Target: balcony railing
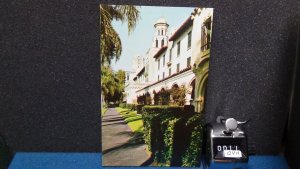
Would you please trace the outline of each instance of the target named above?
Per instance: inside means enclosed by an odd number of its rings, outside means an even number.
[[[210,49],[210,44],[211,46],[210,42],[207,42],[207,43],[202,46],[201,45],[201,50],[202,52],[207,50]]]

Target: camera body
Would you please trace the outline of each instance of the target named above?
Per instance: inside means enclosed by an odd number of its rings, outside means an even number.
[[[206,139],[205,137],[206,142],[204,146],[205,155],[204,164],[205,168],[221,168],[223,167],[227,169],[242,169],[247,167],[248,157],[248,153],[247,138],[246,133],[237,125],[240,123],[247,123],[245,122],[239,122],[232,118],[227,119],[223,119],[218,122],[212,123],[206,126],[206,132]]]

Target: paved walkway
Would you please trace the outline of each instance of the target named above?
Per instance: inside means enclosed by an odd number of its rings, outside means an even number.
[[[129,127],[124,121],[117,111],[113,108],[109,108],[102,119],[102,166],[136,166],[147,165],[147,161],[149,161],[149,156],[147,155],[145,150],[146,146],[143,141],[142,134],[134,134]]]

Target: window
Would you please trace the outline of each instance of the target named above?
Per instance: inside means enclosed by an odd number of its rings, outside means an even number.
[[[190,49],[191,47],[191,32],[192,34],[191,30],[188,34],[188,44],[187,49]]]
[[[172,47],[170,50],[169,60],[171,63],[172,59]]]
[[[177,74],[180,70],[180,63],[178,63],[177,66]]]
[[[163,55],[163,66],[165,66],[165,55]]]
[[[169,68],[169,76],[171,76],[171,68]]]
[[[156,49],[158,46],[158,40],[156,40]]]
[[[207,19],[203,24],[201,30],[202,28],[201,33],[201,51],[204,51],[210,48],[210,44],[211,30],[211,17]]]
[[[127,80],[129,80],[129,75],[127,75]]]
[[[191,57],[188,57],[187,60],[187,67],[190,67],[191,65]]]
[[[163,29],[162,31],[162,35],[165,35],[163,33]]]
[[[160,68],[160,59],[158,59],[158,71]]]
[[[158,82],[159,80],[159,74],[158,76]]]
[[[161,43],[161,47],[165,46],[164,45],[164,39],[162,39]]]
[[[158,36],[160,32],[158,29]]]
[[[163,80],[165,77],[165,72],[163,72]]]
[[[180,42],[181,41],[177,42],[177,58],[180,54]]]

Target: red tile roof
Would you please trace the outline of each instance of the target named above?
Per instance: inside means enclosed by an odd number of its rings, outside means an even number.
[[[193,19],[192,21],[191,16],[189,16],[183,24],[177,29],[175,33],[173,33],[173,34],[169,39],[169,41],[173,41],[175,40],[185,31],[191,26],[192,26],[193,22]]]
[[[145,70],[145,66],[138,72],[137,76],[141,75]]]
[[[163,46],[163,47],[158,50],[158,52],[152,57],[156,58],[161,55],[165,50],[166,52],[167,46]]]

